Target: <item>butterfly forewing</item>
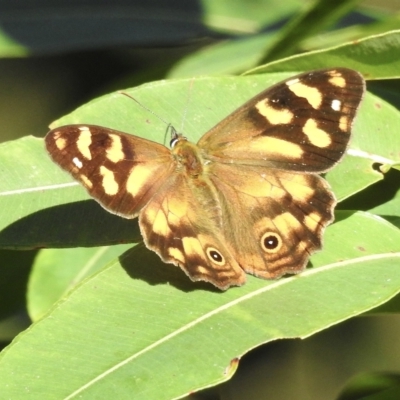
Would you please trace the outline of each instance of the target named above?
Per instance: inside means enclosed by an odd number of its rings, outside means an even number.
[[[206,149],[211,159],[216,159],[222,162],[233,160],[237,163],[253,165],[263,165],[267,167],[294,171],[319,173],[327,171],[341,159],[349,143],[352,125],[354,119],[364,92],[365,84],[363,78],[358,72],[344,68],[313,71],[296,76],[278,84],[261,93],[246,103],[218,124],[201,138],[198,144]]]
[[[55,129],[49,132],[45,139],[46,147],[54,161],[67,171],[86,188],[90,195],[109,211],[126,218],[134,218],[143,207],[151,198],[154,189],[164,184],[174,170],[174,160],[169,149],[159,144],[138,137],[95,125],[67,125]]]

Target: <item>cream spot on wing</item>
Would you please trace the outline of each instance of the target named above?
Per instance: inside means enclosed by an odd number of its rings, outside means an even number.
[[[145,185],[148,181],[151,176],[155,171],[146,164],[142,165],[137,163],[131,170],[127,179],[126,184],[126,189],[132,196],[136,196]]]
[[[187,215],[188,211],[188,206],[187,202],[183,199],[177,196],[169,196],[168,199],[168,211],[175,216],[179,218],[181,218]]]
[[[101,165],[100,169],[100,173],[103,178],[102,182],[104,191],[107,195],[114,195],[118,193],[119,186],[115,179],[114,174],[112,171],[107,168]]]
[[[57,148],[60,150],[64,150],[67,144],[67,140],[63,137],[61,136],[60,132],[57,132],[54,136],[55,143]]]
[[[198,239],[197,238],[189,237],[183,237],[182,240],[183,247],[185,252],[188,256],[192,255],[199,256],[202,258],[204,257],[204,252],[202,247]]]
[[[167,235],[171,232],[170,231],[165,215],[162,211],[158,211],[155,216],[155,218],[152,222],[152,228],[153,232],[164,237],[169,236]]]
[[[333,85],[338,87],[343,88],[346,86],[346,81],[341,75],[341,74],[334,75],[334,73],[331,73],[332,77],[330,79],[329,77],[329,82]]]
[[[319,128],[318,127],[316,121],[313,119],[308,119],[306,123],[303,128],[304,133],[308,138],[311,143],[316,146],[322,148],[328,147],[332,142],[329,134],[325,131]]]
[[[282,199],[284,199],[286,195],[287,194],[285,190],[280,187],[272,185],[271,184],[271,189],[270,196],[274,198],[274,200],[279,201]]]
[[[178,261],[183,264],[185,263],[185,258],[183,254],[178,248],[170,247],[168,249],[168,255]]]
[[[262,100],[258,102],[255,106],[261,115],[265,117],[270,123],[274,125],[281,124],[286,124],[290,123],[293,118],[293,114],[290,110],[286,109],[281,109],[279,110],[272,107],[268,104],[268,99],[266,100]]]
[[[74,157],[72,160],[73,164],[79,169],[81,169],[83,167],[83,163],[82,162],[78,157]]]
[[[348,130],[349,130],[350,126],[349,125],[349,120],[347,116],[342,116],[339,120],[339,128],[344,132]]]
[[[264,179],[260,179],[258,182],[254,180],[244,179],[240,181],[240,186],[238,186],[239,189],[241,193],[243,193],[256,197],[265,197],[269,195],[274,187],[271,184],[271,183]]]
[[[301,225],[299,221],[289,212],[285,212],[273,218],[273,222],[276,227],[276,229],[286,237],[290,236],[290,233],[297,229],[301,229]]]
[[[167,216],[169,226],[172,228],[174,227],[176,228],[180,226],[180,223],[181,219],[174,214],[170,212],[168,212],[168,218]]]
[[[255,138],[249,142],[248,149],[250,151],[257,151],[261,152],[274,153],[296,159],[303,157],[303,152],[302,148],[298,145],[290,142],[272,137],[261,136]]]
[[[323,217],[319,214],[315,212],[313,212],[306,216],[304,222],[308,229],[313,232],[317,231],[317,229],[322,218]]]
[[[119,162],[125,158],[122,146],[122,142],[120,137],[119,136],[114,134],[110,134],[109,136],[111,140],[111,144],[109,148],[106,149],[106,155],[109,160],[115,163]]]
[[[316,88],[308,86],[300,82],[290,83],[291,81],[286,82],[288,87],[293,93],[299,97],[305,98],[311,106],[315,109],[319,109],[322,103],[322,95],[320,91]]]
[[[340,111],[341,107],[341,101],[337,99],[333,99],[335,100],[332,100],[331,107],[334,111]]]
[[[286,180],[282,181],[282,183],[287,192],[291,194],[296,202],[299,201],[303,203],[309,202],[313,197],[315,193],[314,189],[311,186],[312,184],[308,175],[301,175],[299,174],[294,176],[293,180]]]
[[[196,268],[198,272],[199,273],[203,275],[208,275],[208,270],[204,267],[200,265],[196,266]]]
[[[94,186],[93,185],[92,182],[88,179],[86,175],[82,174],[79,177],[79,178],[82,182],[84,186],[90,189]]]
[[[147,206],[143,215],[142,213],[142,218],[148,225],[152,225],[153,222],[156,217],[158,210],[158,208],[156,207]]]
[[[91,160],[92,156],[89,147],[92,142],[92,136],[90,131],[89,128],[85,127],[80,127],[79,129],[81,132],[76,143],[77,147],[80,152],[86,159]]]

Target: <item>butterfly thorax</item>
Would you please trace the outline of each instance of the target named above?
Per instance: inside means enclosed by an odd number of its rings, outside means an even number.
[[[193,177],[197,177],[203,173],[204,158],[202,156],[202,150],[195,144],[188,141],[185,137],[180,137],[176,142],[172,149],[172,153],[177,163],[177,170],[186,172],[187,175]]]

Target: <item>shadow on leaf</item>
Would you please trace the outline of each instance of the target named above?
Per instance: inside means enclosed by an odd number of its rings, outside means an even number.
[[[119,257],[120,264],[132,279],[139,279],[153,286],[158,285],[170,285],[182,291],[187,292],[198,290],[221,293],[220,291],[211,284],[206,282],[193,282],[180,268],[173,265],[162,262],[157,254],[147,249],[143,243],[127,251]]]

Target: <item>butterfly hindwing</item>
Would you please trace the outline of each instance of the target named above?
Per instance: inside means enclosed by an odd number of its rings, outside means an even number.
[[[224,216],[223,221],[223,235],[233,256],[246,272],[264,278],[277,278],[288,273],[298,273],[304,268],[311,254],[320,249],[322,245],[322,236],[326,226],[333,220],[333,212],[336,201],[326,181],[317,175],[296,173],[279,170],[275,170],[273,174],[265,174],[265,167],[221,164],[215,163],[210,174],[210,179],[217,189]],[[246,215],[238,224],[236,215]]]
[[[219,288],[223,290],[234,284],[239,286],[245,282],[246,278],[243,270],[228,247],[222,229],[224,217],[220,209],[219,196],[214,187],[207,177],[199,177],[195,180],[188,179],[184,171],[169,179],[168,184],[159,189],[151,201],[144,207],[139,217],[139,223],[146,246],[158,253],[164,262],[172,263],[181,267],[192,280],[196,281],[201,280],[210,282]]]

